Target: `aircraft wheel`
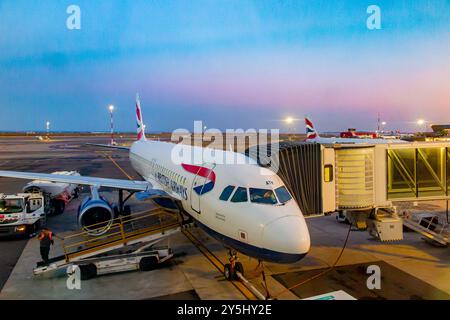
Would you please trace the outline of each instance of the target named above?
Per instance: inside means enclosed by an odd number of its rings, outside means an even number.
[[[93,264],[89,264],[85,265],[79,265],[81,276],[81,280],[88,280],[97,276],[97,267]]]
[[[60,200],[52,200],[53,214],[58,215],[63,213],[65,209],[65,205],[64,201]]]
[[[224,275],[226,279],[230,281],[233,280],[232,278],[231,265],[229,264],[225,264],[224,269]]]
[[[123,213],[122,214],[124,223],[125,222],[126,222],[131,219],[131,207],[129,205],[125,205],[123,209]]]
[[[58,214],[62,214],[64,212],[65,208],[65,203],[64,201],[60,201],[59,205],[59,209]]]
[[[114,206],[113,209],[114,219],[118,218],[119,216],[119,210],[118,206]]]
[[[158,264],[158,260],[157,257],[153,256],[149,256],[151,257],[145,257],[141,259],[139,263],[139,267],[141,271],[149,271],[155,269]]]
[[[239,276],[238,278],[237,273],[238,271],[243,277],[244,275],[244,268],[242,264],[243,263],[237,262],[235,263],[234,272],[234,278],[235,280],[239,280]]]
[[[123,216],[128,217],[131,215],[131,207],[129,205],[125,205],[123,209]]]
[[[40,221],[38,221],[33,224],[34,225],[28,226],[27,231],[27,235],[30,239],[31,238],[35,236],[36,236],[37,232],[40,228]]]

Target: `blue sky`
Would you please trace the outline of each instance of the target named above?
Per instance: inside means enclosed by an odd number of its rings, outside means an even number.
[[[15,1],[1,0],[0,8],[0,130],[43,130],[46,119],[51,121],[53,130],[109,130],[107,104],[116,105],[115,120],[117,130],[134,130],[134,96],[137,91],[141,96],[144,120],[151,131],[170,131],[177,128],[192,128],[192,120],[204,120],[208,127],[227,128],[283,128],[282,118],[289,115],[298,118],[308,113],[322,130],[341,130],[351,127],[374,130],[378,111],[391,129],[413,130],[415,119],[424,118],[431,122],[450,122],[448,112],[450,100],[450,1],[442,1],[201,1],[175,1],[163,0],[141,1]],[[81,7],[81,30],[66,29],[67,8],[71,3]],[[372,3],[381,8],[381,30],[370,30],[366,28],[367,8]],[[298,131],[304,131],[299,121],[295,126]]]

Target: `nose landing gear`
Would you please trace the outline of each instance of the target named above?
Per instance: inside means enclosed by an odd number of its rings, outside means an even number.
[[[237,252],[233,250],[230,249],[228,252],[229,257],[229,261],[230,263],[225,264],[224,269],[224,275],[227,280],[231,281],[235,280],[239,280],[238,272],[239,273],[243,276],[244,274],[244,269],[242,263],[238,262]]]
[[[230,249],[228,252],[229,256],[229,263],[225,264],[224,269],[224,275],[227,280],[231,281],[235,280],[240,281],[254,294],[260,299],[271,299],[268,287],[264,270],[264,266],[262,261],[258,259],[258,264],[255,270],[258,274],[259,272],[262,277],[263,281],[262,285],[266,292],[265,296],[257,290],[248,280],[244,278],[244,269],[242,264],[237,261],[237,255],[236,251]]]

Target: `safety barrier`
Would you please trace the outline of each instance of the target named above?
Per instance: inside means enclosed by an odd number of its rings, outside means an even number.
[[[77,257],[104,252],[119,246],[124,246],[131,243],[135,243],[139,240],[155,234],[163,234],[167,231],[179,227],[180,223],[177,216],[161,209],[157,208],[149,212],[135,214],[125,217],[121,217],[114,219],[108,231],[100,236],[93,236],[92,233],[97,228],[103,228],[102,223],[92,225],[83,231],[72,234],[61,238],[61,243],[64,254],[65,261],[68,262]]]

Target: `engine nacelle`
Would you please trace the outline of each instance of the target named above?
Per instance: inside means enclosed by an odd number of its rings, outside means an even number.
[[[113,223],[113,221],[116,216],[117,208],[102,197],[95,199],[91,197],[87,197],[81,202],[78,212],[78,223],[81,228],[86,231],[91,235],[98,236],[103,234],[108,231]]]

